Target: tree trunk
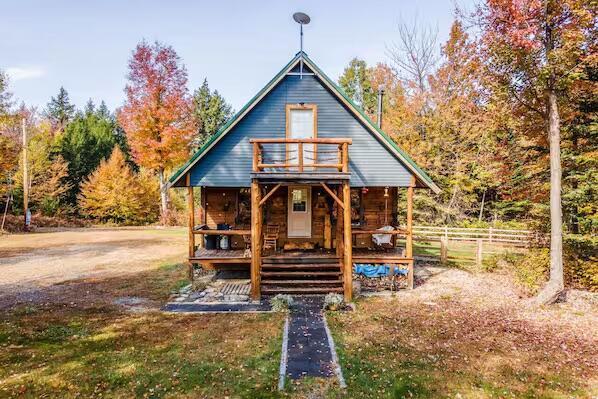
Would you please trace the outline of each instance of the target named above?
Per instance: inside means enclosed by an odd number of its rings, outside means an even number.
[[[164,169],[160,168],[158,171],[159,183],[161,202],[161,217],[164,224],[167,218],[168,212],[168,198],[167,183],[165,179],[164,173]]]
[[[561,183],[560,125],[560,121],[556,95],[554,89],[551,89],[548,94],[548,130],[550,146],[550,208],[551,230],[550,259],[550,277],[547,284],[538,295],[537,300],[538,304],[549,304],[555,302],[564,288],[563,256],[562,233]]]

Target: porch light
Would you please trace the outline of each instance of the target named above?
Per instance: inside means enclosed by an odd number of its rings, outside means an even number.
[[[384,197],[388,198],[386,197],[389,197],[389,192],[388,194],[389,187],[385,187],[384,196]]]
[[[365,194],[363,195],[367,194],[368,190],[368,189],[367,187],[363,187],[362,190],[362,194]]]

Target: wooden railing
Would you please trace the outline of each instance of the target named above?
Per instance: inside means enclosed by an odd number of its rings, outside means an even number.
[[[251,139],[250,141],[253,145],[253,172],[263,172],[267,169],[274,169],[302,173],[307,170],[315,172],[325,169],[333,169],[339,172],[348,172],[348,146],[352,143],[351,139],[342,138],[336,139],[329,138],[311,139],[271,138],[273,139]]]

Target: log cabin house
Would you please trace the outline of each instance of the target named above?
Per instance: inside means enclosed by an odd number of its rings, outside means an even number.
[[[413,288],[413,264],[412,233],[413,193],[415,188],[439,189],[423,170],[353,103],[333,81],[327,77],[302,50],[259,92],[170,178],[170,187],[187,187],[189,210],[189,262],[191,279],[195,265],[210,269],[242,267],[250,270],[252,298],[279,293],[343,293],[347,301],[352,299],[353,265],[359,263],[399,265],[407,270],[407,286]],[[401,228],[396,217],[400,206],[406,207],[406,217]],[[406,190],[406,204],[398,204],[399,190]],[[200,191],[198,205],[194,200],[195,189]],[[221,237],[227,237],[220,248],[217,244]],[[386,229],[383,236],[377,235],[382,227]]]

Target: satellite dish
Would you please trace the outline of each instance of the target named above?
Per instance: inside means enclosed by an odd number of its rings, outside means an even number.
[[[298,23],[302,25],[311,23],[310,22],[310,17],[306,14],[302,12],[297,12],[293,14],[293,19]]]

